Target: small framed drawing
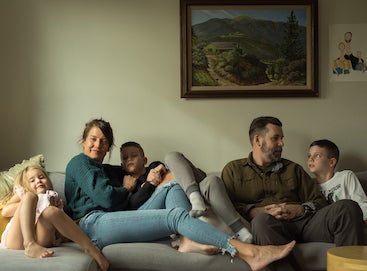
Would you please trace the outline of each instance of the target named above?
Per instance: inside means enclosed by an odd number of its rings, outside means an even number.
[[[318,35],[317,31],[318,23],[318,11],[317,0],[180,0],[181,38],[181,98],[252,97],[297,97],[318,96]]]

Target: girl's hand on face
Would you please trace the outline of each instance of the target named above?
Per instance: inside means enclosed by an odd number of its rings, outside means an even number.
[[[122,186],[128,190],[131,191],[133,191],[136,186],[137,179],[133,177],[130,175],[125,175],[123,179],[123,183]]]

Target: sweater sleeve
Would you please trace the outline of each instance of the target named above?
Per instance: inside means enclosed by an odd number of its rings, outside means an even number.
[[[81,154],[74,157],[68,164],[66,170],[65,193],[68,205],[72,218],[75,219],[82,217],[92,210],[103,210],[107,211],[122,210],[126,208],[130,196],[130,192],[121,186],[112,186],[110,180],[103,168],[102,164],[94,160],[83,154]]]

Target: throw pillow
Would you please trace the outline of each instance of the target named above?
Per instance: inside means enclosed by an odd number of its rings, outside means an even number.
[[[14,180],[18,173],[27,167],[36,165],[41,166],[44,168],[45,166],[44,156],[41,154],[34,156],[15,165],[8,170],[6,171],[0,172],[0,203],[4,203],[5,204],[7,197],[12,193]]]
[[[5,229],[6,226],[10,220],[10,218],[4,217],[3,217],[1,213],[3,208],[3,206],[4,205],[0,204],[0,243],[1,241],[2,234]]]

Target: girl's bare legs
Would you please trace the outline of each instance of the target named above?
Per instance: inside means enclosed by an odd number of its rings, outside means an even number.
[[[287,256],[292,250],[295,245],[295,240],[285,245],[275,246],[269,245],[265,246],[261,246],[245,243],[240,241],[236,239],[231,239],[230,242],[231,245],[236,248],[237,252],[237,256],[238,256],[249,264],[252,270],[256,271],[260,270],[269,264],[273,262],[281,259]]]
[[[20,203],[19,207],[16,211],[13,217],[11,226],[6,237],[6,244],[7,248],[12,249],[25,249],[25,255],[34,258],[43,258],[52,256],[55,252],[45,247],[40,245],[37,241],[35,227],[35,218],[36,208],[38,197],[36,194],[28,192],[24,194]]]
[[[88,254],[94,258],[102,271],[107,271],[109,266],[108,260],[104,257],[100,251],[91,241],[72,219],[66,215],[63,211],[58,208],[53,206],[49,206],[44,210],[39,219],[38,223],[40,227],[45,228],[51,228],[55,229],[63,236],[79,244],[84,250]]]

